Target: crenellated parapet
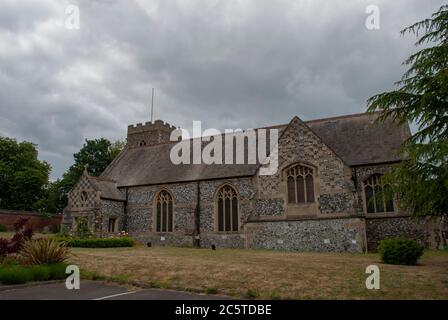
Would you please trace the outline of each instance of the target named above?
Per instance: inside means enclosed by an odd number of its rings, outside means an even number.
[[[139,123],[135,125],[129,125],[128,128],[127,141],[129,147],[142,147],[155,145],[163,143],[169,142],[171,132],[177,128],[168,123],[161,120],[157,120],[153,122]]]

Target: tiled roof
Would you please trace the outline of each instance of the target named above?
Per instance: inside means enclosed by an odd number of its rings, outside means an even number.
[[[410,130],[408,125],[399,126],[390,120],[374,123],[380,113],[367,114],[358,114],[308,121],[304,123],[349,166],[364,165],[400,161],[399,148],[402,142],[410,136]],[[103,173],[101,177],[117,181],[118,186],[131,186],[151,184],[157,184],[249,176],[255,175],[259,164],[233,165],[208,165],[204,164],[176,165],[170,161],[170,151],[175,143],[166,143],[153,146],[138,148],[125,148],[120,154]],[[268,128],[286,129],[287,125],[277,125]]]
[[[114,181],[106,178],[94,177],[89,175],[88,178],[89,180],[92,184],[95,189],[101,192],[101,198],[121,201],[125,201],[125,197],[124,196],[117,188],[117,183]]]

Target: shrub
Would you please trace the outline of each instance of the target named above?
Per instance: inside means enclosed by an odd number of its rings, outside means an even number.
[[[383,262],[388,264],[409,265],[416,265],[418,260],[422,255],[424,250],[423,246],[419,245],[415,240],[402,238],[388,238],[380,241],[378,248],[379,253]]]
[[[33,280],[36,281],[45,281],[51,279],[51,274],[50,267],[45,265],[34,265],[36,266],[32,266],[30,270],[31,270],[33,276]]]
[[[101,248],[124,247],[132,247],[134,244],[134,239],[127,237],[122,237],[118,238],[95,238],[83,239],[71,238],[61,239],[69,247],[95,248]]]
[[[0,238],[0,260],[3,260],[7,255],[12,254],[18,253],[23,247],[26,240],[30,240],[33,236],[33,232],[30,227],[26,227],[26,223],[30,220],[25,218],[20,218],[15,222],[14,227],[15,233],[11,240],[8,239]]]
[[[0,232],[6,232],[7,230],[6,226],[2,224],[0,224]]]
[[[37,281],[58,280],[65,279],[67,275],[65,273],[66,265],[61,263],[60,264],[42,265],[33,265],[29,266],[17,265],[6,265],[4,264],[0,265],[0,283],[5,284],[21,284],[32,281]]]
[[[58,241],[54,239],[46,238],[26,242],[23,249],[20,254],[21,257],[26,264],[32,264],[36,265],[43,264],[55,264],[64,262],[68,257],[69,253],[68,249],[65,244]]]
[[[79,217],[77,220],[76,228],[75,233],[77,237],[82,238],[87,238],[92,236],[92,234],[89,228],[88,222],[89,224],[88,218],[84,217]]]
[[[55,280],[65,279],[67,276],[67,274],[65,273],[67,265],[63,263],[57,263],[59,264],[54,264],[48,265],[50,272],[50,279]]]
[[[33,276],[29,269],[19,265],[15,265],[17,266],[8,266],[4,268],[0,268],[0,283],[7,284],[22,284],[33,280]]]

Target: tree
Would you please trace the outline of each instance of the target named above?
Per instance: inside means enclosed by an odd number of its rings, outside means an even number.
[[[69,168],[67,172],[63,174],[62,179],[59,179],[52,183],[49,189],[48,203],[52,204],[51,212],[62,212],[63,208],[67,205],[67,193],[71,190],[82,174],[86,165],[88,165],[88,173],[94,176],[99,176],[104,170],[121,151],[126,143],[122,141],[117,141],[113,143],[104,138],[91,140],[86,139],[84,144],[80,151],[74,154],[74,164]]]
[[[402,35],[409,33],[416,35],[418,39],[415,45],[425,47],[419,51],[411,55],[404,63],[408,68],[401,80],[396,83],[398,89],[373,96],[368,101],[368,111],[382,110],[379,121],[389,118],[395,119],[398,123],[413,122],[417,124],[419,130],[401,147],[406,160],[399,164],[386,177],[392,184],[394,192],[402,205],[416,216],[432,215],[445,217],[448,213],[448,5],[444,5],[429,18],[414,24],[401,31]]]
[[[19,143],[14,139],[4,137],[0,137],[0,208],[6,209],[23,210],[35,210],[39,209],[39,200],[45,196],[45,189],[48,185],[49,175],[51,168],[47,162],[38,160],[38,152],[36,146],[32,143],[24,141]]]

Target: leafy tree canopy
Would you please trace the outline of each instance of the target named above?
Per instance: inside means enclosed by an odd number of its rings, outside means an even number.
[[[51,168],[47,162],[39,160],[36,145],[29,142],[18,142],[14,139],[4,137],[0,137],[0,207],[4,209],[25,210],[40,210],[40,199],[44,198],[48,184],[49,175]]]
[[[403,152],[407,160],[398,165],[386,178],[392,183],[394,191],[403,206],[416,216],[433,215],[448,215],[448,209],[448,39],[448,5],[444,5],[429,18],[414,24],[401,31],[402,34],[410,33],[415,35],[418,39],[415,45],[423,48],[409,57],[404,63],[408,68],[401,80],[396,83],[397,89],[389,92],[385,92],[371,97],[368,101],[368,111],[372,112],[379,109],[383,111],[378,121],[391,117],[400,123],[412,122],[417,124],[418,130],[403,146]]]

